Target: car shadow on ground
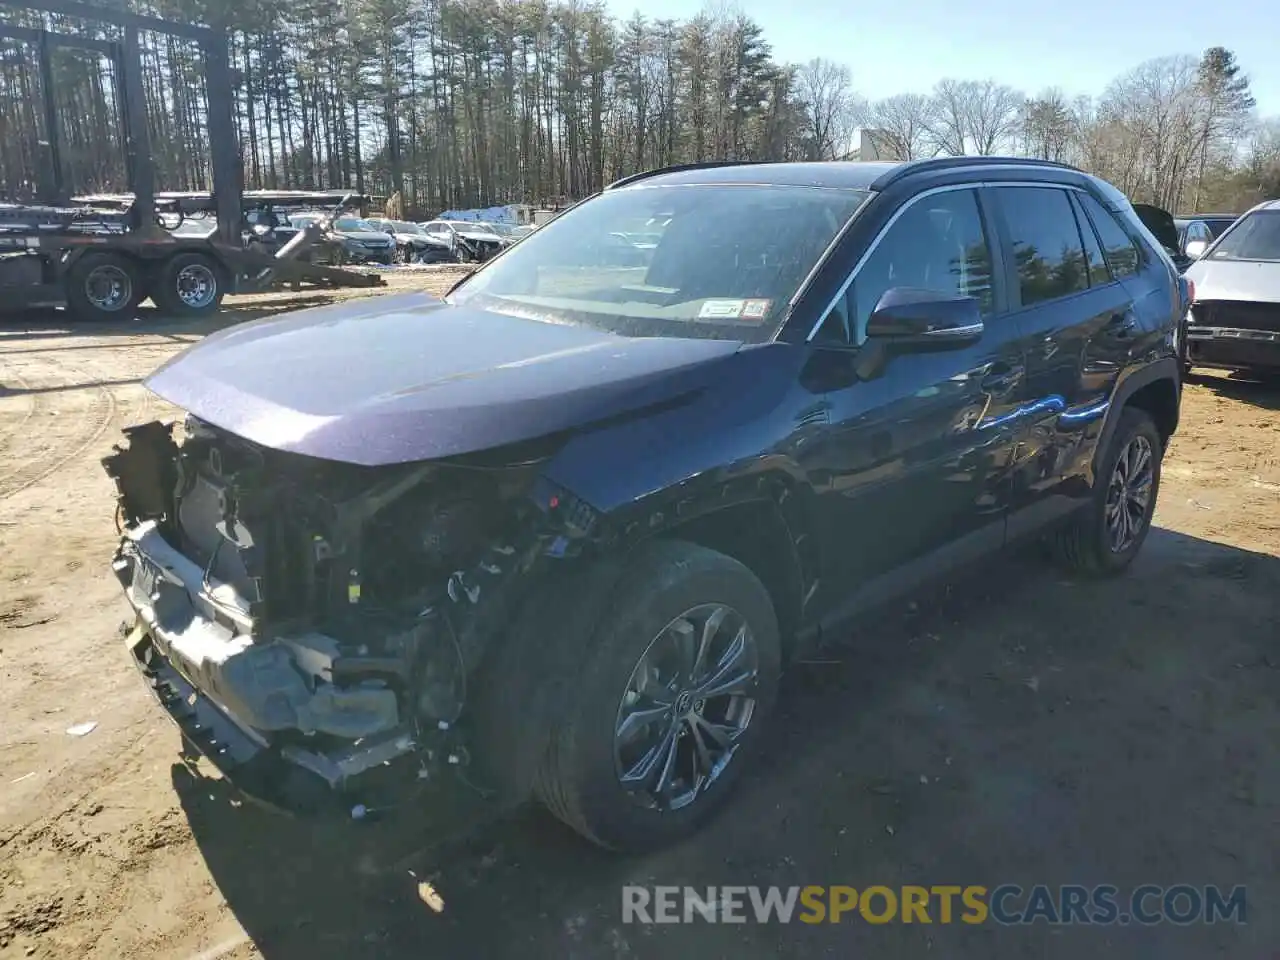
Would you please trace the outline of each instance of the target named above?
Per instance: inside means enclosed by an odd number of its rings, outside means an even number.
[[[1188,382],[1204,386],[1219,396],[1243,402],[1268,410],[1280,410],[1280,375],[1269,378],[1257,378],[1239,373],[1231,374],[1203,374],[1199,372],[1194,372],[1188,375]]]
[[[1127,576],[1100,582],[1067,578],[1022,553],[991,562],[958,583],[878,613],[827,654],[791,669],[765,751],[728,810],[697,838],[648,858],[620,859],[598,852],[535,810],[489,821],[464,799],[439,819],[424,809],[381,823],[304,824],[230,804],[219,786],[175,767],[175,785],[211,876],[264,958],[453,957],[591,958],[898,956],[1071,958],[1087,953],[1172,958],[1260,954],[1279,940],[1280,923],[1260,907],[1280,896],[1270,836],[1280,810],[1280,652],[1274,647],[1280,560],[1156,528]],[[872,925],[855,917],[836,924],[627,924],[622,922],[622,885],[980,885],[1032,884],[1246,884],[1250,924],[1072,927],[944,924],[934,908],[933,923]],[[444,900],[438,912],[418,896],[423,880]]]

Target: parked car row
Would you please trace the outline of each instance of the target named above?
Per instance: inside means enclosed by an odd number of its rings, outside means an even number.
[[[309,258],[336,265],[361,264],[483,262],[518,240],[528,230],[504,224],[440,220],[422,223],[378,217],[343,216],[333,220],[326,232],[326,242],[307,254]],[[288,243],[299,230],[323,221],[329,216],[325,211],[306,211],[287,214],[269,211],[258,214],[246,236],[246,242],[260,245],[273,252]]]
[[[367,222],[369,229],[391,235],[394,241],[394,261],[404,263],[477,262],[486,261],[530,232],[532,228],[501,223],[439,219],[420,223],[382,218],[368,218]]]
[[[396,261],[403,263],[426,263],[455,262],[461,259],[455,246],[446,239],[429,231],[421,224],[407,221],[372,218],[368,221],[371,228],[390,235],[394,240]]]
[[[334,265],[373,263],[390,264],[395,260],[396,241],[384,231],[376,230],[367,220],[351,215],[342,215],[332,219],[324,233],[324,241],[301,255],[303,260]],[[245,242],[273,254],[288,243],[304,228],[328,221],[332,214],[321,210],[294,212],[265,210],[252,212],[248,219],[250,226]]]

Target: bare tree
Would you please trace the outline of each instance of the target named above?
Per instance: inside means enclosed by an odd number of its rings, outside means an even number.
[[[1012,144],[1019,130],[1024,100],[1023,95],[1012,88],[989,79],[980,81],[945,79],[937,84],[930,99],[929,132],[936,150],[944,155],[959,156],[970,154],[991,155],[1003,146]]]
[[[902,93],[875,102],[868,107],[864,132],[873,139],[881,156],[886,159],[911,160],[933,155],[929,124],[930,99],[922,94]]]
[[[1267,169],[1280,166],[1280,118],[1272,118],[1254,125],[1250,131],[1245,149],[1245,170],[1261,175]]]
[[[1049,88],[1034,98],[1026,100],[1022,107],[1021,124],[1025,153],[1038,158],[1058,162],[1065,162],[1079,131],[1078,117],[1059,88]]]
[[[971,110],[972,82],[944,78],[935,87],[931,97],[927,99],[926,127],[935,152],[950,156],[961,156],[966,155],[970,132],[969,121]]]
[[[1099,106],[1099,120],[1110,127],[1113,141],[1111,178],[1125,191],[1167,209],[1181,206],[1199,155],[1205,105],[1198,81],[1198,60],[1183,55],[1149,60],[1111,83]]]
[[[989,79],[968,84],[967,106],[968,110],[967,127],[970,144],[977,155],[993,155],[1002,147],[1011,144],[1017,134],[1024,95],[1012,88]]]
[[[857,122],[858,102],[852,90],[849,68],[818,57],[796,69],[795,92],[803,114],[807,142],[806,160],[830,160],[847,153],[853,129]]]

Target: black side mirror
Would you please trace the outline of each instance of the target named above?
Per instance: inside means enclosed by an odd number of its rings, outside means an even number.
[[[881,298],[869,318],[866,332],[868,340],[876,340],[899,349],[939,349],[956,348],[973,343],[982,336],[984,329],[980,304],[975,298],[919,289],[899,287],[889,289]]]

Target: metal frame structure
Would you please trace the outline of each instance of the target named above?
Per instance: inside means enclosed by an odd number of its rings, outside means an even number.
[[[246,209],[268,205],[295,206],[306,198],[333,211],[365,208],[369,198],[338,192],[255,191],[245,195],[232,105],[234,101],[226,31],[218,27],[171,22],[152,17],[91,6],[74,0],[0,0],[0,9],[28,10],[105,24],[119,29],[120,40],[106,40],[0,23],[0,36],[33,46],[42,87],[46,144],[38,204],[0,204],[0,254],[27,254],[7,284],[0,273],[0,283],[14,290],[5,300],[12,305],[65,301],[68,284],[80,281],[75,265],[93,252],[127,258],[141,288],[170,296],[173,292],[155,285],[168,282],[166,266],[177,257],[199,255],[216,266],[227,291],[240,292],[263,289],[280,282],[308,282],[331,286],[378,286],[382,278],[307,262],[302,256],[323,239],[329,223],[309,227],[273,255],[246,247],[242,233]],[[212,190],[208,193],[158,193],[148,123],[139,36],[143,30],[195,41],[203,57],[207,89],[209,150]],[[112,63],[129,193],[71,198],[63,179],[60,129],[53,87],[52,53],[59,46],[97,51]],[[216,217],[216,230],[208,237],[176,236],[163,226],[160,216],[194,214]],[[32,256],[40,258],[39,281],[32,279]]]
[[[154,224],[155,172],[148,129],[138,33],[147,30],[196,41],[204,58],[207,93],[211,168],[219,222],[219,238],[225,243],[236,243],[240,213],[241,173],[232,109],[233,95],[226,33],[218,28],[165,21],[157,18],[103,9],[71,0],[0,0],[0,6],[65,16],[117,26],[123,34],[119,43],[41,30],[0,25],[0,36],[32,44],[36,48],[44,101],[43,110],[48,141],[50,181],[42,190],[44,202],[59,203],[66,200],[61,170],[61,156],[51,60],[52,50],[59,46],[95,50],[110,59],[116,68],[117,98],[121,106],[128,178],[135,200],[133,207],[135,228],[145,230]]]

